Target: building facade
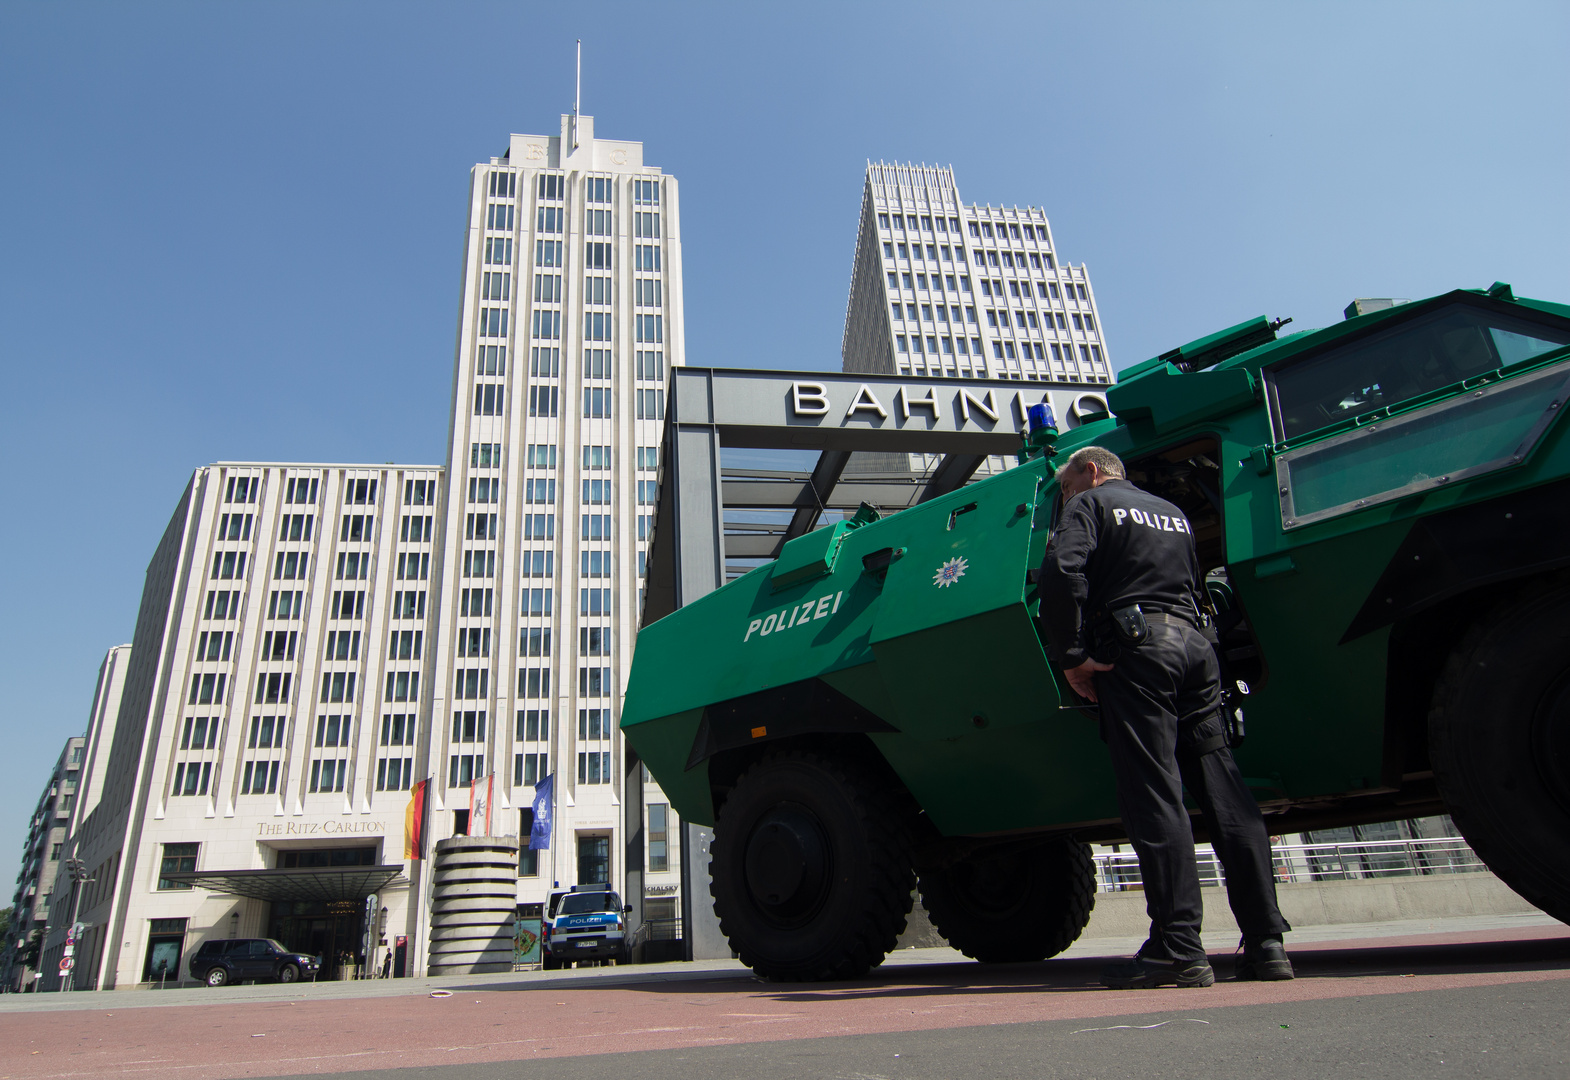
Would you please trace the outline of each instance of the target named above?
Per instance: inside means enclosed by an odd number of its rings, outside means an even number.
[[[1111,382],[1111,363],[1088,270],[1059,259],[1046,212],[1035,207],[966,206],[959,197],[952,168],[879,162],[867,167],[842,352],[845,372],[1000,378],[1097,386]]]
[[[441,589],[437,576],[443,472],[439,467],[219,463],[195,471],[149,564],[116,722],[95,719],[94,776],[107,749],[95,805],[73,827],[71,850],[90,880],[79,888],[78,920],[90,925],[77,945],[76,989],[126,987],[179,978],[187,950],[206,937],[270,936],[325,958],[325,977],[367,961],[366,929],[400,935],[414,913],[403,847],[409,780],[425,767],[420,715],[432,620]]]
[[[38,954],[52,917],[50,899],[63,858],[67,829],[81,782],[85,739],[76,736],[67,740],[30,819],[12,907],[0,978],[10,991],[21,990],[42,967]]]
[[[449,448],[450,509],[444,525],[441,605],[433,613],[438,641],[431,679],[432,840],[463,832],[530,835],[536,784],[554,774],[555,815],[549,849],[520,855],[519,903],[542,903],[554,885],[606,882],[623,888],[644,917],[663,923],[677,911],[677,825],[656,785],[627,760],[618,728],[622,691],[631,659],[652,518],[668,369],[684,362],[678,181],[645,162],[642,143],[595,138],[592,117],[566,115],[556,136],[513,135],[505,154],[472,168]],[[475,783],[490,788],[490,823],[467,820]]]

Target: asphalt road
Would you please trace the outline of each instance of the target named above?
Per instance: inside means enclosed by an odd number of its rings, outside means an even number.
[[[860,1078],[1043,1077],[1261,1077],[1426,1077],[1454,1070],[1465,1076],[1570,1077],[1570,929],[1557,923],[1509,928],[1294,945],[1297,981],[1275,984],[1221,982],[1209,989],[1110,992],[1095,982],[1105,959],[1081,953],[1038,965],[993,967],[906,955],[863,980],[830,984],[769,984],[732,967],[607,970],[596,978],[572,973],[446,982],[444,989],[376,987],[384,996],[311,999],[307,988],[253,1001],[204,1001],[192,990],[184,1007],[170,1007],[174,993],[72,994],[69,1008],[43,1011],[44,999],[0,1004],[0,1079],[155,1075],[185,1078],[275,1077],[330,1074],[398,1080],[512,1078],[856,1077]],[[1230,972],[1230,956],[1216,955],[1218,975]]]

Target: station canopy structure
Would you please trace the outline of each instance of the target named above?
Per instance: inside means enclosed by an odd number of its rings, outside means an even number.
[[[813,530],[827,512],[854,512],[863,502],[887,514],[944,494],[967,484],[990,455],[1012,455],[1019,447],[1029,405],[1047,401],[1064,429],[1108,408],[1104,393],[1077,385],[1005,380],[944,379],[925,381],[890,375],[681,367],[672,369],[661,467],[641,622],[645,626],[717,588],[748,567],[737,560],[773,560],[785,542]],[[816,451],[818,456],[811,470],[773,470],[722,466],[721,449]],[[879,471],[847,470],[853,453],[876,453],[892,464],[911,454],[937,455],[938,463],[921,475],[897,466]]]

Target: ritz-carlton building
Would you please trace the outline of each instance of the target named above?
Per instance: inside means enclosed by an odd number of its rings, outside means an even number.
[[[195,470],[149,563],[116,718],[95,717],[90,733],[96,805],[72,823],[69,857],[81,860],[88,879],[72,902],[88,929],[77,946],[75,989],[127,987],[180,979],[188,950],[207,937],[272,937],[323,958],[327,978],[356,961],[368,930],[400,936],[413,913],[402,838],[409,783],[425,762],[422,715],[438,581],[432,564],[443,490],[440,467],[220,463]],[[51,959],[65,946],[51,935]]]
[[[519,835],[518,904],[541,904],[553,886],[606,882],[623,891],[654,938],[670,933],[679,902],[678,826],[661,791],[626,757],[616,728],[641,598],[669,367],[682,361],[680,217],[676,180],[645,164],[641,143],[594,138],[592,118],[565,116],[558,136],[513,135],[504,154],[471,170],[447,466],[221,463],[195,470],[151,559],[131,648],[117,658],[125,680],[118,715],[92,726],[97,805],[75,821],[64,856],[81,860],[87,881],[55,892],[88,928],[76,946],[75,989],[145,986],[185,975],[190,952],[205,938],[270,937],[323,959],[322,979],[365,965],[413,976],[427,967],[431,873],[404,852],[411,786],[428,779],[422,852],[454,833]],[[535,784],[554,774],[554,818],[548,850],[529,850]],[[469,820],[475,786],[489,793],[489,820]],[[62,923],[47,945],[51,965],[66,949]]]

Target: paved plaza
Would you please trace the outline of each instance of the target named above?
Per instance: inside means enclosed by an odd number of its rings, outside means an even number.
[[[1565,1076],[1570,1069],[1570,928],[1543,916],[1495,916],[1328,928],[1293,935],[1297,981],[1277,984],[1229,983],[1231,941],[1206,940],[1223,981],[1211,989],[1110,992],[1095,983],[1102,963],[1138,943],[1106,938],[1082,942],[1058,959],[1037,965],[983,966],[945,949],[906,950],[863,980],[828,984],[766,984],[733,961],[432,979],[9,997],[0,1000],[0,1079],[155,1075],[196,1079],[330,1074],[469,1080],[496,1077],[888,1077],[1134,1077],[1147,1067],[1165,1076],[1412,1077],[1452,1068],[1467,1076]]]

